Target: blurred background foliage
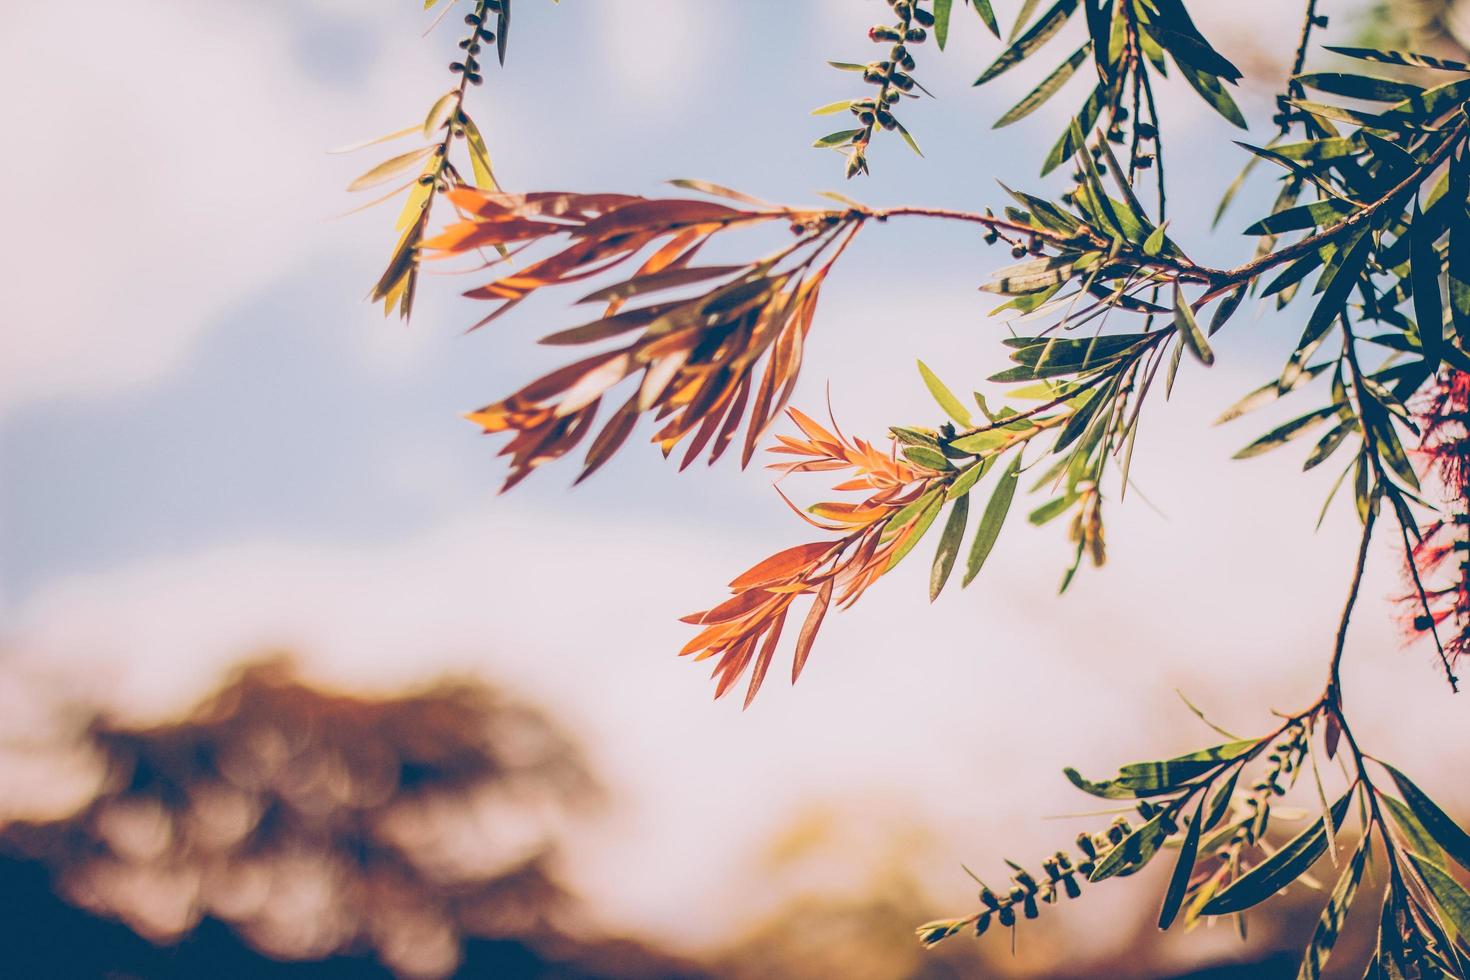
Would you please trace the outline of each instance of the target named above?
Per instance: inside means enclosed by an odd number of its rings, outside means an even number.
[[[588,904],[563,884],[561,841],[578,820],[609,805],[581,750],[546,712],[473,680],[450,679],[390,697],[327,690],[302,678],[286,655],[251,661],[183,717],[140,728],[79,707],[60,743],[6,748],[47,758],[78,757],[95,773],[86,802],[64,816],[11,820],[0,832],[0,937],[10,975],[29,977],[558,977],[890,978],[1005,977],[1266,977],[1294,975],[1297,954],[1321,911],[1316,894],[1295,888],[1252,924],[1246,944],[1227,929],[1201,943],[1159,933],[1149,907],[1110,912],[1088,902],[1059,906],[1045,934],[1030,932],[1011,950],[1004,942],[954,943],[926,950],[913,939],[912,926],[939,911],[916,874],[933,843],[924,829],[898,816],[861,831],[838,801],[796,811],[762,851],[747,856],[747,872],[780,900],[732,940],[692,953],[674,937],[610,935]],[[1353,963],[1373,944],[1374,918],[1366,903],[1346,928],[1341,963]],[[1068,941],[1094,927],[1100,915],[1127,939],[1102,957]],[[1138,888],[1159,890],[1156,873]]]

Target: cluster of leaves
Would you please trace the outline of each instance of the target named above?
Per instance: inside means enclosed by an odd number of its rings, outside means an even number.
[[[840,71],[858,73],[875,90],[872,96],[834,102],[814,109],[812,115],[826,115],[847,112],[855,117],[858,127],[838,130],[815,140],[814,147],[840,150],[846,158],[846,177],[869,173],[867,151],[877,129],[896,130],[915,153],[922,155],[917,143],[895,115],[895,106],[905,98],[919,98],[913,90],[932,95],[910,75],[916,63],[909,47],[926,42],[931,28],[941,51],[946,45],[954,0],[933,0],[932,9],[927,6],[929,0],[888,0],[894,19],[894,23],[873,25],[868,32],[870,42],[892,45],[885,58],[863,64],[834,61],[828,63]],[[976,11],[998,37],[998,26],[989,0],[973,0]]]
[[[1402,795],[1401,800],[1375,786],[1358,756],[1356,773],[1344,768],[1346,789],[1329,803],[1314,744],[1320,739],[1329,758],[1338,752],[1345,728],[1325,699],[1308,712],[1288,719],[1279,730],[1264,738],[1238,739],[1172,759],[1128,764],[1111,780],[1093,783],[1069,768],[1065,773],[1077,788],[1102,799],[1134,801],[1142,823],[1135,827],[1122,815],[1104,832],[1079,835],[1076,859],[1061,851],[1042,862],[1042,880],[1012,861],[1013,885],[1000,895],[981,882],[979,911],[963,917],[926,923],[917,930],[922,941],[929,945],[966,930],[982,935],[996,917],[1002,926],[1014,927],[1019,906],[1024,918],[1037,918],[1040,902],[1055,902],[1059,891],[1076,898],[1082,877],[1093,883],[1134,874],[1165,850],[1178,851],[1157,918],[1162,930],[1181,920],[1187,929],[1206,919],[1232,915],[1244,935],[1246,912],[1293,884],[1314,885],[1310,872],[1327,855],[1338,875],[1301,964],[1299,980],[1315,980],[1322,972],[1361,885],[1381,853],[1387,865],[1379,938],[1368,973],[1370,977],[1462,977],[1470,963],[1470,896],[1447,869],[1450,860],[1470,870],[1470,837],[1404,774],[1382,765]],[[1283,842],[1274,838],[1275,820],[1312,817],[1311,809],[1296,812],[1278,802],[1310,767],[1318,805],[1315,818]],[[1349,830],[1351,812],[1356,812],[1356,835]]]
[[[1086,32],[1081,44],[1017,104],[1002,115],[995,126],[1003,127],[1028,116],[1055,95],[1089,59],[1098,78],[1076,114],[1084,132],[1100,125],[1109,142],[1129,144],[1129,176],[1156,164],[1159,124],[1150,69],[1161,78],[1166,77],[1170,62],[1194,90],[1215,110],[1234,125],[1245,128],[1245,119],[1225,86],[1239,81],[1242,73],[1202,36],[1180,0],[1082,0]],[[978,78],[975,85],[984,85],[1020,64],[1065,29],[1078,10],[1079,0],[1060,0],[1039,13],[1036,4],[1024,4],[1011,44]],[[1042,172],[1048,174],[1080,149],[1076,131],[1064,131],[1044,160]]]
[[[1129,175],[1155,165],[1159,132],[1151,72],[1166,78],[1170,64],[1221,115],[1243,129],[1246,121],[1225,86],[1241,79],[1241,72],[1202,36],[1180,0],[1082,0],[1086,33],[1079,46],[1020,101],[998,118],[997,129],[1017,122],[1041,107],[1090,60],[1098,79],[1076,114],[1085,133],[1100,124],[1110,142],[1129,143]],[[925,40],[925,26],[932,26],[941,51],[947,39],[953,0],[936,0],[932,11],[924,9],[923,0],[889,0],[898,20],[893,26],[878,24],[868,31],[871,41],[895,44],[886,59],[865,64],[830,62],[837,69],[862,73],[864,80],[879,89],[874,97],[836,102],[813,111],[817,114],[850,111],[861,126],[833,132],[816,141],[815,146],[841,149],[847,157],[847,177],[868,172],[866,152],[876,126],[897,130],[917,153],[918,147],[892,113],[891,106],[918,86],[908,73],[915,66],[906,46]],[[1058,0],[1044,10],[1035,0],[1022,4],[1005,49],[973,83],[980,87],[1016,67],[1064,31],[1077,12],[1080,0]],[[1063,132],[1044,161],[1042,173],[1046,174],[1073,156],[1080,146],[1070,128]],[[991,32],[1001,36],[990,0],[973,0],[973,6]]]
[[[989,380],[1010,385],[1014,405],[991,406],[980,392],[974,395],[979,417],[924,364],[918,365],[925,383],[950,420],[938,428],[894,427],[888,453],[877,453],[864,441],[851,442],[795,415],[806,440],[783,438],[775,453],[799,453],[808,460],[783,472],[850,469],[853,477],[836,489],[880,493],[859,503],[818,503],[809,509],[808,523],[841,536],[784,550],[732,582],[733,598],[686,621],[705,627],[683,652],[720,656],[718,693],[727,690],[765,634],[765,661],[776,643],[787,608],[798,594],[816,596],[798,643],[796,661],[803,664],[837,582],[859,583],[841,595],[838,605],[850,605],[874,579],[892,569],[934,526],[942,526],[931,575],[931,599],[936,598],[951,574],[966,535],[971,491],[1007,455],[971,545],[963,584],[973,580],[994,547],[1023,473],[1023,449],[1046,434],[1052,435],[1032,490],[1051,488],[1055,495],[1029,514],[1039,526],[1069,513],[1074,555],[1061,585],[1065,590],[1086,556],[1099,566],[1105,559],[1101,484],[1110,461],[1120,460],[1124,488],[1141,406],[1161,366],[1169,364],[1165,384],[1170,390],[1186,349],[1206,365],[1214,360],[1212,350],[1177,282],[1183,270],[1196,270],[1159,226],[1153,226],[1115,167],[1121,198],[1110,196],[1089,154],[1081,154],[1083,182],[1067,196],[1072,208],[1020,193],[1004,217],[984,216],[989,241],[1006,241],[1021,261],[1000,271],[984,289],[1010,297],[1000,309],[1037,317],[1063,310],[1062,320],[1041,334],[1007,339],[1014,365]],[[1097,329],[1114,312],[1143,316],[1141,331],[1104,334]],[[1158,306],[1137,294],[1175,278],[1173,308]],[[873,484],[875,460],[899,459],[883,472],[885,483]],[[1151,328],[1159,313],[1171,317],[1168,326]],[[759,660],[752,696],[765,670]],[[948,505],[950,515],[941,525],[937,519]]]
[[[1328,385],[1327,403],[1272,429],[1242,449],[1238,457],[1257,456],[1325,427],[1303,463],[1308,470],[1326,462],[1347,445],[1352,451],[1329,496],[1350,481],[1361,518],[1386,501],[1400,524],[1405,550],[1410,553],[1423,538],[1416,510],[1435,509],[1424,500],[1408,446],[1424,435],[1425,414],[1413,408],[1417,397],[1470,368],[1470,160],[1466,160],[1467,120],[1461,107],[1470,96],[1470,78],[1459,77],[1427,88],[1394,78],[1346,73],[1312,73],[1298,78],[1305,88],[1388,107],[1369,110],[1292,99],[1292,105],[1316,120],[1319,138],[1247,149],[1285,170],[1289,193],[1281,195],[1273,212],[1246,231],[1276,237],[1303,231],[1306,236],[1274,252],[1291,260],[1256,292],[1285,307],[1310,275],[1317,274],[1308,323],[1279,377],[1248,395],[1220,418],[1226,422],[1319,379]],[[1412,66],[1433,73],[1470,73],[1470,65],[1392,52],[1337,47],[1337,53],[1371,63]],[[1425,615],[1430,614],[1422,583],[1416,590]],[[1295,194],[1304,189],[1313,199],[1301,202]],[[1338,128],[1345,123],[1356,128],[1345,135]]]
[[[433,102],[422,123],[337,151],[345,153],[414,137],[421,145],[389,157],[353,180],[348,189],[356,193],[392,183],[393,188],[363,207],[370,207],[405,195],[395,226],[398,236],[390,260],[370,293],[372,301],[383,303],[385,313],[409,317],[415,297],[419,267],[419,250],[428,232],[435,196],[457,188],[474,186],[487,191],[498,190],[486,141],[465,107],[468,86],[483,84],[481,56],[484,45],[494,44],[499,62],[504,65],[512,0],[475,0],[463,20],[470,30],[458,45],[460,53],[448,68],[459,78],[456,85]],[[467,172],[453,160],[455,144],[462,143],[469,166]],[[425,0],[425,10],[435,7],[442,0]],[[452,0],[445,4],[445,15],[457,5]]]
[[[458,187],[447,195],[464,218],[422,246],[447,257],[495,247],[507,258],[519,257],[527,247],[565,237],[565,247],[465,294],[500,304],[477,327],[498,317],[541,288],[583,281],[610,271],[651,250],[629,278],[590,292],[581,303],[606,304],[599,319],[544,337],[542,344],[580,347],[636,332],[634,340],[566,365],[468,416],[490,433],[515,433],[501,453],[513,457],[507,488],[525,478],[535,467],[569,453],[591,429],[603,398],[624,380],[637,376],[640,382],[592,441],[579,480],[595,471],[626,441],[640,415],[652,412],[663,424],[654,437],[666,457],[691,434],[683,467],[708,449],[711,463],[723,454],[749,413],[742,459],[749,461],[761,432],[786,403],[798,377],[804,344],[822,283],[835,260],[868,216],[863,211],[801,211],[769,205],[733,191],[698,181],[680,181],[680,185],[732,200],[742,207],[707,200],[651,199],[626,195],[545,193],[516,196]],[[756,261],[735,265],[696,265],[692,261],[713,237],[728,230],[773,222],[787,223],[795,239],[791,244]],[[694,284],[706,290],[692,297],[678,295]],[[756,373],[763,358],[767,367],[757,382]]]

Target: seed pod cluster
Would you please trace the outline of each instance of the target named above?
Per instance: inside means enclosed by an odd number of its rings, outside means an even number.
[[[841,68],[860,71],[864,81],[877,90],[873,95],[851,101],[847,106],[859,125],[857,129],[845,130],[818,141],[818,145],[846,147],[846,174],[848,178],[868,173],[867,149],[877,129],[897,130],[917,153],[917,147],[894,113],[894,107],[903,97],[917,98],[914,89],[924,91],[911,74],[916,64],[910,47],[925,42],[935,21],[934,13],[925,6],[926,0],[888,0],[895,22],[875,25],[868,30],[868,37],[873,43],[890,46],[885,57],[862,65],[838,64]]]
[[[1284,731],[1266,758],[1267,766],[1239,801],[1233,805],[1231,817],[1213,839],[1206,842],[1214,846],[1214,856],[1218,863],[1213,875],[1224,881],[1239,875],[1242,869],[1241,860],[1247,850],[1256,846],[1264,839],[1271,818],[1273,801],[1287,792],[1287,786],[1282,782],[1298,773],[1308,751],[1308,732],[1304,726],[1295,723]]]
[[[932,945],[968,927],[978,936],[984,934],[996,920],[1002,927],[1012,927],[1021,919],[1039,918],[1041,905],[1056,904],[1062,895],[1073,900],[1081,895],[1081,884],[1135,829],[1126,817],[1120,815],[1105,829],[1096,833],[1081,832],[1075,841],[1076,855],[1060,850],[1042,860],[1040,878],[1013,862],[1006,862],[1012,868],[1011,885],[1003,891],[996,891],[981,881],[978,896],[982,910],[966,918],[929,922],[915,930],[924,945]],[[1144,799],[1138,803],[1138,813],[1146,822],[1160,813],[1160,808]]]

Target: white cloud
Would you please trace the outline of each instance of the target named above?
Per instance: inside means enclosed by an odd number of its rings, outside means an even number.
[[[0,413],[36,397],[97,396],[153,378],[173,365],[210,320],[326,244],[356,268],[364,286],[344,298],[344,308],[365,293],[378,259],[391,245],[391,214],[382,210],[348,224],[326,220],[356,203],[342,191],[355,165],[367,170],[372,157],[332,158],[324,150],[414,121],[431,99],[444,69],[439,48],[412,36],[416,20],[367,19],[358,8],[334,11],[331,23],[366,50],[384,52],[360,84],[330,86],[304,69],[292,19],[315,8],[277,4],[196,4],[161,1],[137,4],[91,28],[76,10],[51,3],[9,9],[0,44],[0,84],[13,95],[0,111],[13,148],[0,161],[0,205],[10,231],[0,243],[0,261],[11,284],[0,329],[6,355],[0,362]]]

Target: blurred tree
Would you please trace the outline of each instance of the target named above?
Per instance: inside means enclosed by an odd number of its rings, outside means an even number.
[[[1387,526],[1404,567],[1407,635],[1431,643],[1449,689],[1470,643],[1470,64],[1433,55],[1367,47],[1327,47],[1328,71],[1307,71],[1328,0],[1301,0],[1302,21],[1265,145],[1241,144],[1250,163],[1228,189],[1168,183],[1157,88],[1180,79],[1224,122],[1247,128],[1231,91],[1244,73],[1197,28],[1184,0],[1020,0],[1004,41],[993,0],[888,0],[867,36],[873,58],[829,63],[852,79],[854,96],[813,110],[843,120],[814,144],[840,153],[847,178],[867,175],[880,147],[919,149],[909,110],[926,94],[918,63],[930,40],[943,51],[951,29],[988,30],[1002,45],[975,83],[982,86],[1041,56],[1051,71],[995,125],[1018,125],[1081,78],[1086,92],[1040,164],[1066,182],[1040,194],[1010,190],[1000,213],[910,205],[877,209],[833,192],[820,207],[787,207],[702,181],[675,181],[687,193],[655,200],[619,193],[501,192],[489,174],[487,148],[464,110],[467,86],[481,82],[489,43],[503,66],[512,0],[428,1],[446,11],[468,8],[452,89],[436,100],[422,123],[386,137],[421,143],[362,174],[354,190],[402,179],[399,246],[375,294],[406,315],[420,259],[461,257],[490,278],[465,294],[493,304],[484,325],[538,291],[602,281],[579,300],[601,312],[542,341],[584,350],[580,357],[467,416],[489,433],[507,435],[508,487],[586,444],[579,481],[620,451],[645,415],[657,422],[652,441],[683,465],[724,456],[740,433],[743,465],[791,398],[826,275],[860,233],[900,219],[961,222],[1014,259],[982,285],[1014,320],[1004,344],[1014,364],[967,399],[921,362],[918,370],[944,418],[922,425],[896,425],[874,443],[789,408],[794,434],[777,436],[778,473],[833,472],[844,497],[798,511],[823,536],[782,550],[735,577],[724,600],[684,620],[700,630],[680,653],[713,660],[717,697],[744,681],[749,705],[792,624],[792,681],[802,672],[828,610],[849,607],[935,530],[929,596],[938,598],[966,550],[962,585],[978,576],[1006,523],[1022,480],[1046,497],[1028,513],[1030,524],[1066,523],[1065,590],[1084,563],[1105,564],[1104,506],[1124,499],[1144,401],[1171,393],[1184,359],[1208,368],[1245,299],[1305,307],[1306,325],[1281,371],[1226,412],[1222,423],[1296,392],[1317,390],[1318,406],[1253,440],[1237,456],[1256,457],[1317,431],[1304,468],[1341,467],[1327,506],[1342,488],[1362,526],[1319,697],[1266,731],[1172,759],[1131,763],[1103,782],[1067,770],[1075,786],[1120,808],[1111,824],[1030,867],[1008,861],[1010,881],[995,890],[980,882],[977,909],[918,929],[924,943],[1016,924],[1089,884],[1136,873],[1167,848],[1177,854],[1157,921],[1161,928],[1244,914],[1330,859],[1332,883],[1298,973],[1319,976],[1364,881],[1381,898],[1370,976],[1464,976],[1470,972],[1470,898],[1452,869],[1470,870],[1470,838],[1411,779],[1361,749],[1346,713],[1340,668],[1374,533]],[[1230,268],[1197,262],[1168,218],[1169,195],[1221,196],[1217,219],[1261,160],[1277,170],[1275,201],[1247,227],[1254,253]],[[695,264],[707,243],[761,230],[787,232],[783,245],[741,263]],[[1415,6],[1414,39],[1458,30],[1459,5]],[[1286,834],[1280,797],[1308,770],[1312,805]],[[427,222],[437,193],[455,209],[456,220],[432,233]],[[967,550],[972,500],[992,477]],[[1037,53],[1065,37],[1061,61]],[[1395,0],[1385,10],[1407,18],[1411,5]],[[1343,761],[1341,777],[1317,759]]]
[[[584,912],[556,880],[557,834],[564,818],[597,802],[599,791],[575,745],[542,712],[472,681],[448,681],[408,694],[379,699],[322,690],[299,679],[287,659],[251,664],[183,720],[145,728],[124,727],[98,716],[83,737],[106,774],[100,793],[78,813],[56,821],[12,823],[0,830],[0,845],[10,856],[5,881],[7,967],[21,976],[194,976],[223,967],[247,976],[292,975],[443,977],[457,971],[468,944],[470,963],[498,964],[512,975],[578,976],[595,967],[596,975],[667,975],[685,970],[679,961],[587,932]],[[43,868],[74,910],[46,899]],[[322,969],[273,967],[271,961],[316,961]],[[117,918],[146,942],[104,922]]]

